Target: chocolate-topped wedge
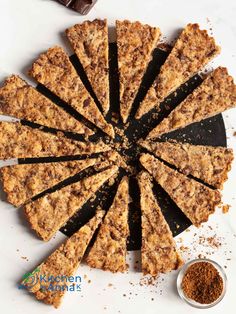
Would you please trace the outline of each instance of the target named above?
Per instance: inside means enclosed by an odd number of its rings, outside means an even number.
[[[88,14],[97,1],[98,0],[57,0],[57,1],[66,6],[69,7],[74,10],[83,15],[84,15]]]

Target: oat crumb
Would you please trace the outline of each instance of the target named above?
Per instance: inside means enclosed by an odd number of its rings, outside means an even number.
[[[222,213],[225,213],[223,214],[228,213],[229,209],[231,206],[227,204],[225,205],[223,205],[222,208]]]

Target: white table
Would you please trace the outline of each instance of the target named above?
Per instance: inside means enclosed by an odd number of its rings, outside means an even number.
[[[29,80],[25,74],[31,63],[39,53],[56,44],[62,45],[71,52],[64,39],[63,31],[68,27],[85,19],[108,18],[109,25],[113,26],[116,19],[140,20],[160,27],[164,36],[169,40],[174,38],[177,31],[189,22],[197,22],[211,31],[222,48],[222,54],[209,66],[223,65],[228,67],[231,74],[236,78],[236,69],[235,65],[236,57],[236,3],[232,0],[200,0],[196,1],[172,0],[121,0],[117,1],[105,0],[100,0],[88,16],[82,17],[77,14],[50,0],[14,0],[8,1],[0,0],[0,26],[1,34],[0,57],[0,76],[1,80],[11,73],[18,73]],[[82,293],[67,293],[62,306],[56,313],[126,313],[174,313],[178,314],[189,313],[198,313],[197,309],[192,308],[181,301],[176,292],[175,286],[176,272],[160,277],[160,283],[156,286],[140,286],[141,273],[134,270],[132,266],[133,255],[138,255],[138,251],[128,255],[128,261],[131,265],[131,270],[126,274],[116,274],[90,269],[83,264],[76,273],[81,276],[88,275],[82,282]],[[26,292],[17,289],[17,284],[24,273],[31,270],[66,237],[60,233],[48,243],[44,243],[35,237],[25,222],[21,211],[0,200],[0,246],[1,250],[0,265],[0,304],[2,313],[50,313],[55,312],[53,308],[38,302]],[[235,162],[229,178],[225,185],[223,194],[225,202],[232,206],[228,214],[223,215],[220,209],[210,218],[209,222],[199,229],[192,227],[177,237],[178,246],[187,246],[194,242],[194,249],[184,254],[185,258],[195,258],[207,251],[212,251],[211,258],[223,265],[227,266],[228,286],[227,293],[223,301],[218,306],[204,311],[208,313],[221,313],[230,314],[234,312],[235,300],[236,270],[236,214],[235,187],[236,167]],[[236,110],[231,110],[223,114],[227,128],[228,146],[236,149],[236,137],[232,135],[236,130]],[[210,249],[203,245],[198,244],[200,235],[215,235],[223,243],[219,249]],[[23,259],[24,255],[29,260]],[[1,166],[6,163],[0,162]]]

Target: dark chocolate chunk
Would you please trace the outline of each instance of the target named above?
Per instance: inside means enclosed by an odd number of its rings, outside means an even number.
[[[86,15],[90,11],[97,1],[98,0],[57,0],[57,1],[65,6],[70,8],[74,10],[83,15]]]
[[[70,3],[71,5],[73,0],[59,0],[57,1],[66,6],[70,6]]]
[[[70,7],[78,12],[83,15],[89,14],[87,13],[90,11],[97,1],[98,0],[75,0]]]

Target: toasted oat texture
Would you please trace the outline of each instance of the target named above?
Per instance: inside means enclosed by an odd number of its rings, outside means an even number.
[[[127,269],[126,260],[126,255],[127,251],[126,246],[127,238],[129,234],[128,219],[129,189],[128,177],[124,177],[121,182],[116,193],[113,203],[106,215],[103,223],[102,224],[95,242],[93,246],[90,251],[86,261],[90,267],[99,268],[99,269],[108,270],[112,272],[123,272]]]
[[[31,273],[32,275],[22,281],[22,285],[26,287],[30,292],[34,294],[37,299],[41,300],[47,304],[52,305],[57,309],[60,305],[63,297],[68,288],[71,288],[75,284],[75,292],[77,288],[76,286],[81,283],[81,278],[78,276],[74,276],[76,271],[79,266],[88,245],[95,231],[98,227],[106,211],[98,210],[93,218],[85,225],[76,232],[68,239]],[[36,285],[31,286],[31,276],[38,278]],[[57,281],[52,282],[49,278],[57,278]],[[69,280],[70,276],[73,276],[73,284]],[[40,277],[46,279],[40,281]]]
[[[177,171],[170,168],[160,161],[152,156],[148,154],[143,154],[140,159],[142,165],[154,178],[169,195],[171,198],[196,227],[200,226],[200,224],[207,221],[210,214],[211,214],[215,211],[215,207],[220,204],[221,200],[221,196],[219,191],[211,189],[204,185],[194,180],[187,177],[183,174]]]
[[[228,73],[227,69],[222,67],[218,67],[206,78],[200,86],[172,111],[168,117],[166,118],[156,127],[149,133],[147,138],[153,138],[160,137],[163,133],[168,133],[177,129],[182,128],[188,125],[213,116],[231,108],[236,106],[236,86],[234,83],[233,79]]]
[[[187,175],[191,175],[199,179],[216,188],[222,188],[224,183],[227,179],[231,166],[234,157],[233,154],[233,150],[222,147],[203,146],[199,145],[193,145],[186,143],[158,142],[144,141],[140,143],[140,144],[158,157],[171,164],[178,168],[183,174]]]
[[[76,183],[66,186],[61,189],[40,198],[25,205],[25,214],[33,230],[35,230],[39,237],[46,241],[50,240],[55,233],[93,196],[102,185],[118,171],[118,166],[112,166],[104,171],[83,179]]]
[[[111,124],[107,123],[102,114],[97,107],[93,99],[86,89],[67,55],[62,48],[55,46],[57,47],[50,48],[47,52],[40,55],[39,57],[34,63],[30,72],[31,76],[35,78],[40,83],[47,87],[48,89],[70,105],[84,117],[110,136],[114,138],[114,130]]]
[[[104,153],[99,157],[99,162],[93,167],[98,171],[99,171],[103,169],[112,165],[116,165],[124,169],[127,169],[128,166],[123,156],[115,150],[111,150]]]
[[[14,158],[26,158],[58,156],[75,155],[84,155],[108,151],[110,148],[101,141],[96,143],[74,141],[67,138],[61,134],[56,135],[26,126],[24,126],[19,122],[0,122],[0,160]]]
[[[95,164],[97,160],[95,159],[88,159],[79,161],[57,162],[48,163],[26,164],[21,164],[10,166],[0,168],[0,172],[4,191],[6,192],[7,196],[7,200],[12,204],[17,207],[23,204],[27,201],[33,197],[50,188],[62,181],[70,177]]]
[[[105,115],[109,109],[109,56],[108,29],[107,20],[101,20],[97,19],[93,21],[86,21],[81,24],[77,24],[70,28],[66,30],[66,34],[72,46],[84,69],[90,82],[93,89],[100,103],[101,103]]]
[[[136,118],[139,119],[146,113],[156,106],[157,107],[165,98],[199,71],[210,61],[217,55],[220,53],[220,47],[216,45],[214,38],[213,38],[208,35],[206,30],[200,30],[198,24],[188,24],[183,30],[166,60],[161,68],[160,72],[137,111]]]
[[[141,200],[140,200],[142,216],[142,246],[141,250],[142,264],[142,271],[144,275],[148,274],[152,276],[156,276],[160,273],[166,273],[172,270],[178,269],[184,263],[180,255],[177,251],[175,242],[171,231],[153,194],[152,187],[151,178],[148,173],[144,171],[138,175],[138,180],[141,196]]]
[[[4,86],[0,90],[0,114],[7,115],[26,120],[52,128],[81,134],[90,135],[94,133],[91,130],[81,123],[40,93],[34,88],[26,83],[23,79],[16,75],[12,75],[4,82]]]
[[[127,20],[122,21],[116,21],[117,42],[118,50],[118,63],[120,86],[120,112],[123,122],[126,123],[130,113],[131,109],[147,67],[152,55],[153,50],[156,46],[161,34],[160,29],[138,22],[131,22]]]

